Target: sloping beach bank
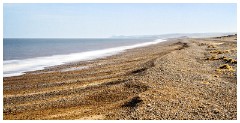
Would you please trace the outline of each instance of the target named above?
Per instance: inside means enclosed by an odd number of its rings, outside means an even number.
[[[75,63],[53,67],[48,69],[28,73],[24,75],[13,77],[7,77],[3,79],[3,118],[6,119],[160,119],[237,119],[237,76],[236,72],[237,62],[237,46],[236,35],[212,38],[201,38],[197,39],[187,38],[175,39],[146,47],[141,48],[131,49],[123,53],[105,58],[84,62]]]

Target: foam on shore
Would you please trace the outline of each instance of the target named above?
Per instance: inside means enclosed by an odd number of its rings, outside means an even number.
[[[45,57],[39,57],[21,60],[11,60],[3,61],[3,76],[6,77],[16,76],[24,74],[24,72],[39,70],[41,70],[47,67],[64,64],[65,63],[80,61],[84,61],[91,60],[95,59],[109,56],[117,54],[123,52],[128,49],[130,49],[147,46],[154,44],[156,44],[167,40],[158,39],[151,42],[147,42],[133,45],[128,46],[124,46],[111,48],[100,50],[90,51],[86,52],[76,53],[61,55],[57,55]]]

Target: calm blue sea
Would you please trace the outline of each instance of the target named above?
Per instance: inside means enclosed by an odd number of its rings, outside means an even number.
[[[55,55],[66,54],[84,52],[88,51],[99,50],[114,47],[124,46],[129,45],[146,42],[153,41],[153,39],[3,39],[3,60],[15,60],[32,58],[37,57],[51,56]]]

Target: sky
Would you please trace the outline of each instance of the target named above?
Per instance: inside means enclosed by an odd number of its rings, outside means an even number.
[[[173,4],[159,3],[143,3],[109,4],[103,3],[99,4],[73,3],[21,3],[3,3],[3,37],[6,38],[103,38],[122,35],[128,36],[135,35],[155,35],[173,33],[196,33],[219,32],[237,32],[237,3],[209,3],[203,4],[195,3],[177,3]]]

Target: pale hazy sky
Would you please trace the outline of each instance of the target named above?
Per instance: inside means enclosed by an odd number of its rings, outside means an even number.
[[[215,32],[237,32],[237,4],[224,3],[220,4],[214,3],[216,4],[165,4],[161,3],[155,4],[84,4],[60,4],[56,3],[50,4],[51,3],[43,4],[5,4],[3,6],[3,34],[4,38],[86,38],[109,37],[115,35],[148,35],[172,33],[192,33]]]

